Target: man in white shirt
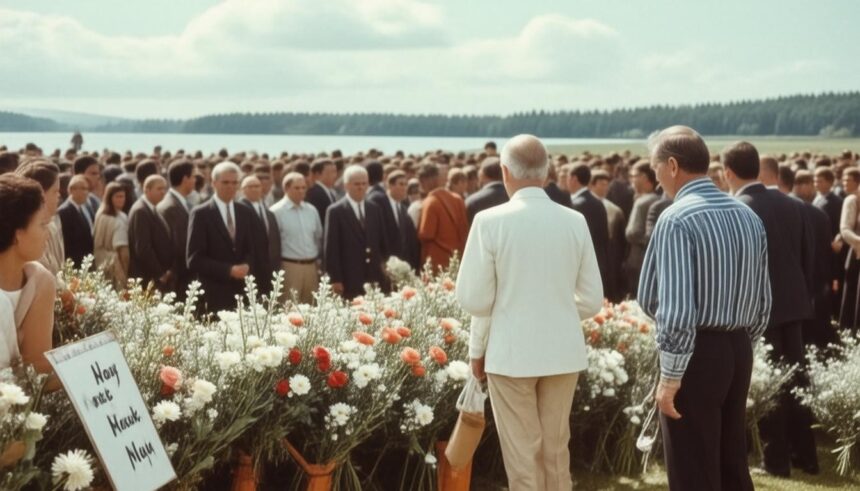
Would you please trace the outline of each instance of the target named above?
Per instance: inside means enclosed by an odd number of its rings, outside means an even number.
[[[509,484],[510,490],[570,490],[572,486],[568,445],[570,437],[569,417],[578,376],[587,366],[585,343],[579,321],[597,314],[602,305],[603,294],[600,274],[587,223],[581,214],[552,202],[542,188],[548,172],[546,150],[538,139],[530,135],[518,135],[505,144],[501,156],[504,183],[511,200],[507,203],[479,212],[473,221],[457,281],[456,295],[462,307],[473,316],[469,348],[473,373],[478,379],[488,378],[490,395]]]
[[[317,290],[319,281],[317,262],[320,257],[323,234],[322,224],[317,209],[304,201],[308,187],[305,179],[300,173],[292,172],[283,177],[284,197],[270,208],[280,230],[281,264],[285,274],[285,293],[292,295],[301,303],[309,304],[313,302],[313,293]]]

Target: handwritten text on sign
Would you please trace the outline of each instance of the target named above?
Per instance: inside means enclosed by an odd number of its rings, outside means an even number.
[[[45,353],[61,381],[86,429],[88,434],[115,489],[122,491],[152,491],[175,479],[175,473],[113,332],[106,331],[69,345]]]

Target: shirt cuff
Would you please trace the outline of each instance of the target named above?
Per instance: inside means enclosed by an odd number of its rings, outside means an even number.
[[[682,379],[692,354],[676,354],[663,351],[660,351],[660,364],[661,376],[666,379]]]

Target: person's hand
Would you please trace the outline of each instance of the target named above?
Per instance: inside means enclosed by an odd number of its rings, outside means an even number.
[[[661,378],[656,391],[655,398],[657,404],[661,412],[668,417],[674,419],[681,419],[681,414],[676,410],[674,400],[677,393],[681,385],[681,381],[676,379],[665,379]]]
[[[343,283],[339,282],[336,282],[331,285],[333,291],[341,296],[344,292],[344,287]]]
[[[484,370],[485,362],[485,357],[477,358],[471,359],[471,366],[473,375],[480,381],[485,380],[486,374]]]
[[[159,281],[162,285],[166,285],[170,280],[172,277],[172,271],[169,270],[163,274],[159,280]]]
[[[249,266],[246,264],[241,264],[237,265],[231,266],[230,275],[232,278],[240,280],[245,278],[249,272]]]
[[[842,237],[837,236],[831,245],[834,253],[840,253],[842,249],[844,244],[841,238]]]

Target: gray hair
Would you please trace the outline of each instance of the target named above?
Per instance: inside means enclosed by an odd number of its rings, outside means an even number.
[[[296,181],[299,179],[305,180],[305,176],[298,172],[291,172],[284,176],[282,183],[282,187],[285,189],[289,187]]]
[[[211,176],[212,181],[218,181],[221,174],[228,173],[234,173],[238,176],[241,175],[241,169],[234,163],[230,161],[225,161],[218,164],[214,167],[212,171]]]
[[[501,165],[507,168],[514,179],[545,180],[548,174],[548,161],[547,152],[542,142],[535,135],[521,134],[510,139],[503,147],[500,155]]]
[[[359,165],[351,165],[345,169],[343,176],[343,182],[346,183],[350,182],[353,178],[362,175],[366,178],[369,177],[365,168]]]

